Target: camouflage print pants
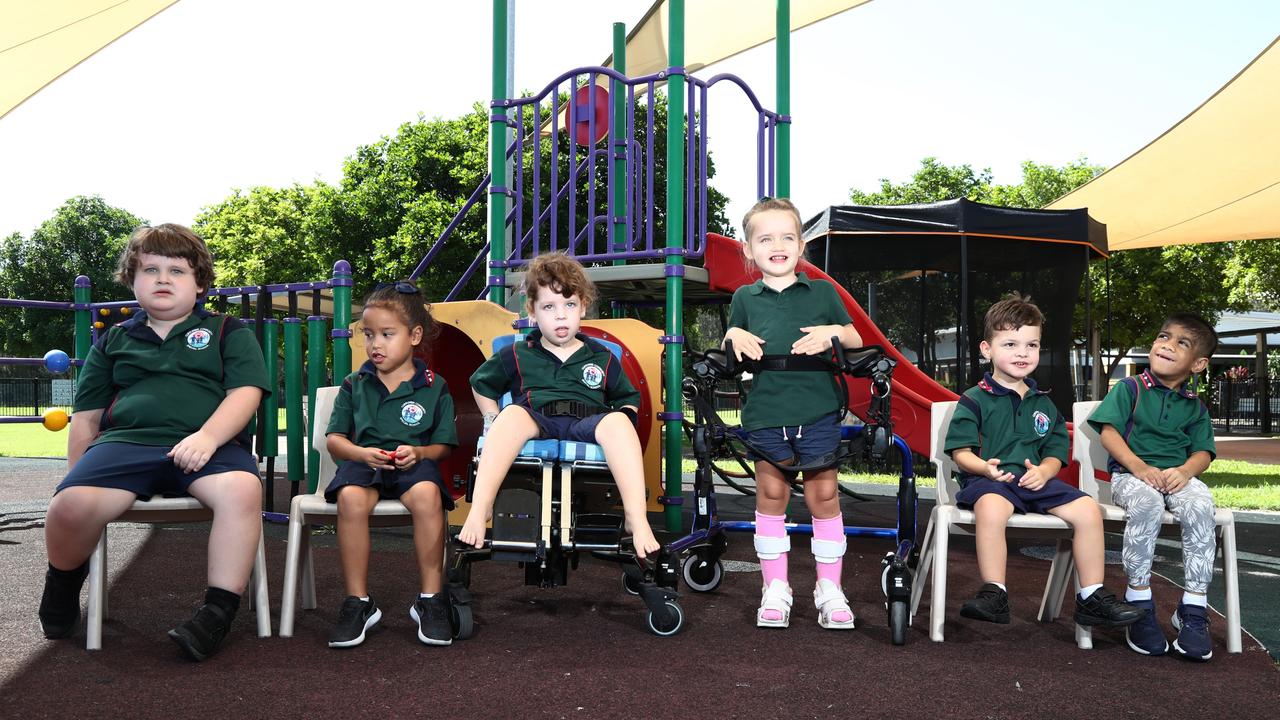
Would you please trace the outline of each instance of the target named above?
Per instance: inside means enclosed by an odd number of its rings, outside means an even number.
[[[1213,500],[1209,488],[1197,478],[1192,478],[1182,490],[1167,495],[1146,484],[1143,480],[1128,473],[1115,473],[1112,478],[1112,497],[1115,504],[1125,508],[1127,521],[1124,533],[1122,560],[1131,586],[1149,586],[1156,538],[1160,529],[1163,511],[1167,509],[1180,524],[1183,552],[1185,590],[1204,595],[1212,579],[1216,545]]]

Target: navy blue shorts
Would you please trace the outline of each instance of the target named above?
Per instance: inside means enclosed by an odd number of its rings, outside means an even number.
[[[1089,497],[1086,493],[1056,478],[1050,479],[1040,490],[1032,491],[1017,485],[1017,478],[1009,482],[999,482],[983,476],[967,475],[959,479],[962,489],[956,496],[957,506],[970,510],[982,496],[989,493],[995,493],[1009,501],[1018,513],[1044,513],[1053,508],[1070,503],[1082,497]]]
[[[798,465],[807,465],[834,457],[838,450],[841,438],[838,413],[829,413],[808,424],[800,426],[771,427],[747,431],[746,439],[756,449],[748,452],[752,460],[769,459],[776,463],[787,463]]]
[[[187,496],[189,486],[195,481],[206,476],[235,471],[241,471],[258,476],[257,462],[249,451],[234,442],[221,446],[200,470],[188,474],[176,466],[171,458],[165,456],[174,446],[158,446],[119,442],[105,442],[89,448],[57,487],[55,494],[69,487],[83,486],[120,489],[135,493],[140,500],[149,500],[153,495],[172,496]]]
[[[430,482],[438,486],[444,510],[452,510],[455,504],[453,498],[446,488],[438,466],[433,460],[423,460],[405,471],[395,470],[374,469],[363,463],[352,461],[345,461],[340,464],[333,479],[325,490],[324,496],[327,502],[334,503],[341,488],[348,485],[371,488],[378,491],[380,499],[398,499],[413,486],[421,482]]]
[[[539,429],[538,439],[550,439],[565,440],[598,444],[596,440],[596,427],[609,412],[601,413],[580,418],[570,415],[546,415],[522,405],[520,407],[526,411],[535,422]]]

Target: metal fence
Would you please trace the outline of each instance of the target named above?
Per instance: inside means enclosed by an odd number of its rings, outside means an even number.
[[[52,404],[52,380],[47,378],[0,378],[0,415],[28,416],[39,415]]]
[[[1268,381],[1269,403],[1259,403],[1259,385],[1257,377],[1240,380],[1217,379],[1211,383],[1207,403],[1216,431],[1227,433],[1255,433],[1274,432],[1276,428],[1275,418],[1280,418],[1280,397],[1275,396],[1280,380],[1273,378]]]

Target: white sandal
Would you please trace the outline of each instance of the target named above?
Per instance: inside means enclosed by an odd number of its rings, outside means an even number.
[[[767,587],[762,588],[762,601],[757,613],[757,627],[775,627],[784,628],[789,626],[789,619],[792,602],[792,594],[790,586],[780,579],[775,579]],[[780,619],[772,619],[765,616],[766,611],[773,611],[780,614]]]
[[[818,621],[820,626],[826,629],[837,630],[854,630],[856,619],[841,588],[830,580],[820,578],[814,590],[814,597],[815,605],[818,610]],[[835,614],[842,611],[848,614],[848,621],[839,621],[834,618]]]

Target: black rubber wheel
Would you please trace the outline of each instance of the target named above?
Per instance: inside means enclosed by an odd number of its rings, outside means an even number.
[[[682,575],[689,588],[697,592],[710,592],[715,590],[723,580],[724,570],[723,563],[718,559],[713,560],[701,554],[694,554],[685,560],[682,566]]]
[[[896,601],[889,604],[889,621],[892,644],[897,646],[904,645],[906,641],[906,636],[910,620],[908,604],[904,601]]]
[[[646,618],[649,629],[656,635],[666,637],[675,635],[682,629],[684,621],[682,609],[678,603],[669,600],[665,604],[672,616],[664,623],[656,623],[654,613],[649,611]]]
[[[451,605],[451,623],[453,627],[453,638],[461,640],[468,639],[473,634],[474,626],[472,608],[468,605]]]
[[[639,581],[634,579],[625,572],[621,574],[622,587],[625,592],[630,595],[639,595]]]

